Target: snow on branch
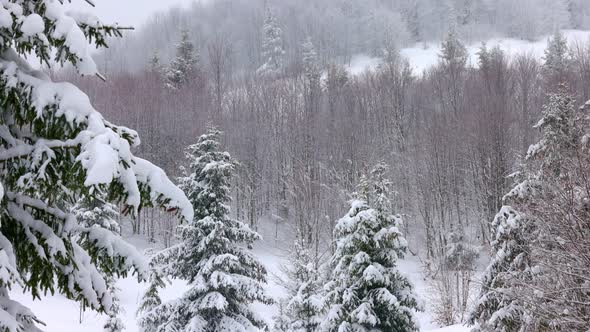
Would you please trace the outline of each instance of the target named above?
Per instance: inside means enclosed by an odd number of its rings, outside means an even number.
[[[26,144],[13,139],[14,147],[0,152],[0,160],[19,158],[32,159],[32,165],[39,164],[34,174],[25,174],[22,180],[44,178],[46,169],[53,158],[55,149],[81,148],[80,154],[77,158],[85,171],[85,186],[90,187],[109,184],[115,181],[122,186],[126,194],[125,203],[137,212],[141,206],[142,189],[148,192],[151,202],[189,221],[193,218],[193,208],[183,192],[170,181],[163,170],[144,160],[133,156],[131,152],[131,146],[139,144],[136,132],[123,127],[117,127],[107,122],[92,106],[87,96],[72,84],[51,82],[45,77],[41,78],[33,71],[29,71],[29,67],[22,68],[13,61],[17,55],[8,51],[0,55],[0,66],[1,78],[9,89],[29,91],[31,105],[37,119],[51,121],[57,118],[65,120],[68,127],[66,131],[76,135],[71,138],[63,140],[50,140],[38,139],[32,144]],[[4,136],[8,137],[9,133],[4,130]]]

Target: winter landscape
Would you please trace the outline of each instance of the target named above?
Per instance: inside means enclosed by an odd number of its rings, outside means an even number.
[[[0,321],[0,332],[257,332],[533,332],[590,332],[590,0],[199,0],[0,0]]]

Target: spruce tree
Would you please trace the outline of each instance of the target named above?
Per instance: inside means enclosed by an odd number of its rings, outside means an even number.
[[[289,279],[288,286],[287,284],[289,298],[285,306],[285,323],[286,327],[285,331],[310,332],[316,331],[321,322],[322,306],[322,300],[320,296],[321,290],[318,269],[310,249],[311,245],[304,240],[303,234],[299,233],[291,252],[291,262],[289,267],[286,272]]]
[[[319,81],[321,73],[318,56],[314,45],[312,41],[311,37],[308,37],[302,46],[302,51],[304,72],[307,79],[310,85],[313,86],[320,82]]]
[[[141,298],[136,315],[138,320],[138,325],[141,332],[157,332],[159,325],[163,323],[161,320],[162,316],[160,312],[156,309],[162,305],[162,301],[159,294],[159,290],[165,287],[165,286],[162,276],[162,272],[157,267],[152,266],[148,282],[148,287]]]
[[[544,52],[543,73],[546,83],[552,91],[556,91],[559,85],[559,84],[566,83],[568,77],[568,73],[573,63],[572,55],[569,49],[567,40],[561,31],[557,30],[551,38],[549,38],[547,47]]]
[[[260,75],[267,76],[275,76],[280,73],[284,66],[284,61],[285,51],[283,47],[283,33],[276,17],[270,8],[266,8],[266,15],[263,27],[263,35],[262,54],[263,64],[259,67],[258,72]]]
[[[120,315],[122,312],[122,308],[120,307],[118,294],[120,290],[116,285],[116,280],[111,277],[106,277],[105,280],[107,284],[107,289],[110,294],[112,294],[112,302],[111,307],[108,313],[108,318],[103,328],[105,332],[119,332],[124,331],[125,327],[122,320],[121,321]]]
[[[181,30],[181,37],[180,41],[176,47],[176,55],[166,72],[167,87],[174,89],[178,89],[195,78],[199,59],[194,45],[190,39],[190,35],[188,30]]]
[[[85,227],[98,227],[109,230],[116,234],[121,234],[121,229],[118,221],[120,214],[116,205],[105,200],[104,199],[104,193],[97,196],[99,197],[87,198],[82,198],[72,209],[72,211],[75,215],[79,223]]]
[[[407,244],[400,230],[402,221],[400,217],[391,214],[389,196],[391,183],[383,177],[386,170],[385,165],[379,164],[369,177],[365,178],[360,187],[359,199],[353,201],[349,212],[338,223],[334,231],[336,240],[336,249],[331,261],[333,271],[331,280],[326,286],[326,304],[328,311],[327,315],[321,326],[322,331],[417,331],[418,327],[412,313],[419,308],[409,280],[397,270],[397,261],[405,255]],[[370,207],[369,202],[376,208]]]
[[[273,318],[274,325],[273,326],[273,331],[279,332],[290,331],[290,319],[288,315],[287,314],[287,301],[283,300],[277,303],[278,307],[278,312]]]
[[[260,236],[243,223],[230,217],[230,183],[235,164],[228,153],[219,151],[220,131],[211,128],[207,134],[200,137],[197,143],[188,148],[187,155],[190,165],[187,171],[188,175],[180,180],[181,186],[186,192],[194,207],[194,219],[180,228],[181,243],[158,257],[157,261],[171,261],[164,269],[173,277],[185,280],[189,283],[189,289],[178,299],[170,303],[160,306],[160,312],[169,314],[159,329],[165,331],[177,329],[185,331],[244,331],[256,328],[265,329],[266,325],[248,306],[256,301],[268,304],[272,302],[263,289],[263,285],[266,281],[266,271],[263,265],[256,260],[248,250]]]
[[[439,57],[444,66],[450,68],[454,70],[459,70],[465,68],[468,58],[468,54],[467,50],[465,46],[459,39],[454,30],[450,30],[443,41],[441,47],[441,52],[439,55]]]
[[[34,313],[9,297],[10,290],[19,283],[35,299],[48,292],[57,293],[99,312],[110,312],[112,299],[103,276],[124,276],[134,269],[143,278],[147,277],[146,264],[133,248],[107,229],[79,225],[74,215],[66,210],[83,197],[91,201],[104,191],[106,199],[124,206],[124,213],[136,214],[144,206],[160,206],[188,220],[192,220],[193,212],[185,195],[168,180],[164,172],[147,161],[133,156],[130,149],[139,144],[137,132],[106,121],[92,106],[87,96],[70,83],[53,83],[46,74],[31,67],[25,57],[47,64],[70,64],[82,75],[102,77],[90,55],[92,49],[105,47],[108,36],[121,36],[121,28],[103,24],[92,15],[71,15],[60,1],[15,0],[0,6],[0,102],[3,106],[0,121],[0,247],[0,331],[37,331],[38,320]]]
[[[531,282],[530,261],[528,254],[529,247],[525,235],[528,230],[527,222],[519,213],[509,206],[504,206],[494,219],[492,226],[495,232],[492,242],[492,248],[495,254],[484,273],[481,289],[477,302],[469,318],[469,322],[477,326],[473,331],[490,332],[497,331],[501,332],[520,331],[522,327],[526,326],[526,313],[524,305],[518,297],[518,289],[520,282]]]
[[[164,66],[162,65],[161,58],[158,51],[155,51],[150,59],[149,58],[148,64],[148,68],[149,72],[157,77],[159,77],[164,74],[165,70]]]
[[[117,207],[113,204],[104,200],[104,193],[97,193],[96,197],[91,199],[87,198],[83,198],[71,209],[76,218],[78,223],[84,227],[90,228],[95,227],[111,231],[112,233],[120,235],[121,229],[117,220],[120,215]],[[124,330],[124,325],[119,316],[122,310],[119,304],[118,294],[120,290],[116,285],[116,280],[113,276],[103,273],[108,293],[112,295],[112,299],[110,308],[107,312],[108,318],[103,328],[105,332],[120,332]]]
[[[492,223],[495,233],[492,244],[494,256],[484,275],[480,297],[469,321],[477,324],[476,331],[505,331],[584,330],[588,328],[587,306],[577,300],[588,297],[588,289],[580,286],[579,276],[587,272],[587,264],[579,258],[587,255],[588,249],[578,244],[588,242],[589,235],[577,227],[575,220],[589,220],[586,172],[590,160],[587,156],[590,121],[587,109],[576,110],[573,97],[562,87],[559,92],[550,95],[548,103],[544,106],[542,118],[536,126],[542,133],[540,141],[530,147],[516,185],[504,198],[505,205]]]

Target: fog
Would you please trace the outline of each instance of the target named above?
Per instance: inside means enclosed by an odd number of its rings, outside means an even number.
[[[156,0],[94,0],[95,7],[92,11],[106,23],[118,23],[121,25],[139,27],[145,20],[158,11],[163,11],[175,7],[189,6],[190,4],[195,2],[195,0],[168,0],[164,1]],[[87,10],[90,5],[84,1],[77,0],[66,6],[79,10]]]

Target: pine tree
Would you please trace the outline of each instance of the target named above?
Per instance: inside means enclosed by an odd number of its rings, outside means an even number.
[[[149,60],[148,65],[148,69],[150,73],[159,77],[164,74],[164,67],[162,64],[160,56],[158,52],[159,51],[155,51],[152,56]]]
[[[359,182],[357,195],[359,199],[365,202],[382,214],[385,215],[389,214],[393,208],[392,203],[392,199],[395,194],[393,190],[393,184],[387,177],[387,173],[389,168],[386,163],[380,162],[375,165],[368,174],[363,174]]]
[[[118,220],[120,215],[116,205],[104,200],[104,195],[102,194],[91,199],[87,198],[82,198],[72,209],[79,223],[80,223],[85,227],[98,227],[109,230],[116,234],[121,234],[121,229]]]
[[[134,249],[110,231],[99,227],[87,227],[77,224],[75,215],[65,210],[84,197],[92,202],[103,191],[108,200],[123,205],[125,213],[135,214],[144,206],[160,206],[188,220],[192,220],[193,212],[185,195],[168,180],[164,172],[147,161],[133,156],[130,148],[139,144],[137,132],[109,123],[92,106],[87,96],[70,83],[54,83],[42,72],[33,69],[23,57],[33,57],[43,63],[72,64],[81,75],[101,76],[91,56],[91,49],[105,47],[108,36],[121,36],[122,31],[119,27],[104,25],[90,15],[69,16],[60,1],[17,0],[7,3],[2,9],[0,68],[0,102],[3,106],[0,121],[0,244],[0,331],[37,331],[38,320],[32,311],[9,298],[9,290],[19,283],[35,299],[48,292],[61,294],[99,312],[110,312],[112,299],[103,276],[125,276],[134,268],[142,279],[147,276],[146,263]]]
[[[590,292],[587,288],[581,286],[578,276],[587,272],[587,263],[579,258],[587,255],[588,249],[578,245],[590,241],[590,235],[572,224],[572,220],[588,220],[590,216],[587,207],[588,195],[586,190],[588,183],[584,175],[590,160],[587,156],[590,119],[586,109],[578,111],[574,105],[574,98],[562,87],[559,92],[551,95],[543,110],[543,116],[536,127],[542,131],[541,140],[530,147],[526,160],[518,176],[518,184],[503,198],[506,204],[494,220],[495,237],[492,243],[494,256],[484,276],[482,290],[475,309],[470,318],[472,323],[477,323],[480,331],[502,331],[587,330],[590,316],[587,312],[587,306],[576,299],[587,298]]]
[[[73,213],[76,217],[78,223],[84,227],[90,228],[95,227],[104,229],[120,235],[121,231],[120,225],[117,221],[120,215],[116,206],[109,202],[103,200],[104,194],[97,194],[93,199],[85,198],[81,199],[72,209]],[[104,326],[104,332],[120,332],[124,330],[124,325],[119,316],[122,310],[119,304],[118,294],[120,290],[116,285],[116,279],[112,276],[107,275],[103,273],[108,293],[112,295],[112,299],[110,308],[108,312],[108,319]]]
[[[270,8],[267,8],[266,12],[266,16],[263,27],[263,35],[262,54],[263,64],[258,70],[258,74],[265,76],[274,76],[280,73],[284,66],[284,61],[285,51],[283,47],[283,33],[280,27],[277,19]]]
[[[465,46],[458,38],[454,30],[450,30],[447,35],[443,41],[441,48],[441,53],[439,57],[442,63],[447,67],[453,68],[460,69],[464,68],[467,64],[468,56],[467,50]]]
[[[566,83],[569,71],[573,62],[571,53],[569,49],[567,39],[561,31],[557,30],[554,34],[553,37],[548,40],[548,45],[544,52],[544,57],[543,72],[546,82],[551,90],[556,90],[559,84]]]
[[[517,296],[519,283],[531,281],[530,260],[528,253],[529,248],[525,234],[530,228],[519,213],[509,206],[504,206],[495,218],[492,224],[495,233],[492,243],[492,248],[495,254],[487,268],[482,279],[481,291],[474,309],[470,314],[469,323],[478,325],[473,331],[490,332],[496,332],[521,331],[522,327],[526,326],[525,307]]]
[[[469,244],[466,240],[462,230],[457,231],[459,232],[451,232],[446,235],[447,243],[445,250],[445,264],[448,269],[452,271],[472,271],[475,267],[475,262],[479,255],[474,247]]]
[[[310,85],[315,85],[319,80],[321,75],[321,71],[319,65],[319,61],[317,53],[314,45],[312,41],[311,37],[308,37],[302,46],[303,63],[305,75],[307,79],[310,83]]]
[[[286,328],[282,331],[307,332],[311,332],[316,331],[321,322],[322,302],[320,295],[321,288],[320,284],[319,275],[310,249],[311,245],[304,240],[304,236],[299,232],[299,234],[291,252],[291,264],[286,272],[289,279],[288,286],[289,294],[289,299],[286,304],[285,312]]]
[[[174,328],[186,331],[238,331],[256,328],[265,329],[265,323],[247,306],[256,301],[268,304],[272,302],[263,289],[263,285],[266,281],[266,269],[247,251],[260,236],[251,230],[243,223],[229,217],[230,187],[231,175],[236,165],[228,153],[219,151],[219,137],[221,133],[215,129],[210,129],[207,134],[200,137],[197,143],[188,148],[186,157],[190,160],[189,174],[180,181],[194,207],[195,217],[193,221],[181,227],[180,231],[182,243],[162,255],[170,256],[172,262],[165,268],[172,277],[183,279],[189,283],[189,290],[177,300],[164,306],[169,305],[170,309],[160,311],[170,313],[160,329],[175,331]],[[163,261],[160,256],[156,261]]]
[[[176,56],[168,68],[166,73],[167,87],[173,89],[177,89],[188,83],[195,77],[199,60],[194,44],[190,40],[190,35],[188,30],[181,30],[181,39],[176,48]]]
[[[112,302],[111,307],[108,313],[108,317],[107,321],[104,326],[104,332],[122,332],[125,328],[123,322],[119,316],[122,312],[119,302],[118,294],[120,290],[116,285],[116,281],[112,277],[108,277],[105,279],[107,286],[107,290],[112,296]]]
[[[528,232],[528,241],[534,245],[531,251],[534,282],[528,284],[527,291],[523,297],[528,305],[528,319],[534,323],[533,330],[546,330],[555,329],[567,331],[589,330],[590,326],[590,313],[588,304],[582,300],[590,297],[590,288],[587,282],[581,287],[580,275],[588,275],[588,262],[584,257],[589,257],[590,250],[589,246],[580,246],[580,243],[590,243],[590,233],[580,225],[590,220],[590,211],[588,207],[590,182],[587,177],[588,167],[590,163],[590,126],[589,103],[580,109],[575,106],[575,98],[567,92],[567,87],[561,85],[556,93],[550,95],[548,103],[544,106],[542,118],[535,127],[541,131],[541,140],[530,148],[527,158],[527,181],[529,188],[528,198],[514,208],[534,221],[533,230]]]
[[[336,250],[332,258],[333,271],[331,280],[326,286],[327,293],[326,303],[329,310],[321,328],[325,331],[417,331],[418,327],[413,317],[413,311],[419,308],[410,281],[397,270],[397,261],[404,256],[407,244],[400,230],[402,219],[390,213],[388,195],[390,183],[382,176],[387,168],[381,163],[375,169],[370,177],[365,179],[360,187],[359,197],[365,200],[354,200],[347,215],[340,219],[335,229]],[[372,202],[373,208],[369,207],[368,202]]]
[[[273,327],[273,331],[280,332],[289,331],[290,325],[290,319],[287,313],[286,307],[287,307],[286,301],[280,301],[277,303],[278,307],[278,312],[273,318],[274,323]]]
[[[139,305],[136,315],[138,319],[138,325],[141,332],[157,332],[158,327],[162,324],[162,314],[156,309],[162,305],[162,301],[159,295],[159,290],[165,287],[164,281],[158,268],[152,265],[148,282],[149,285],[141,299]]]

